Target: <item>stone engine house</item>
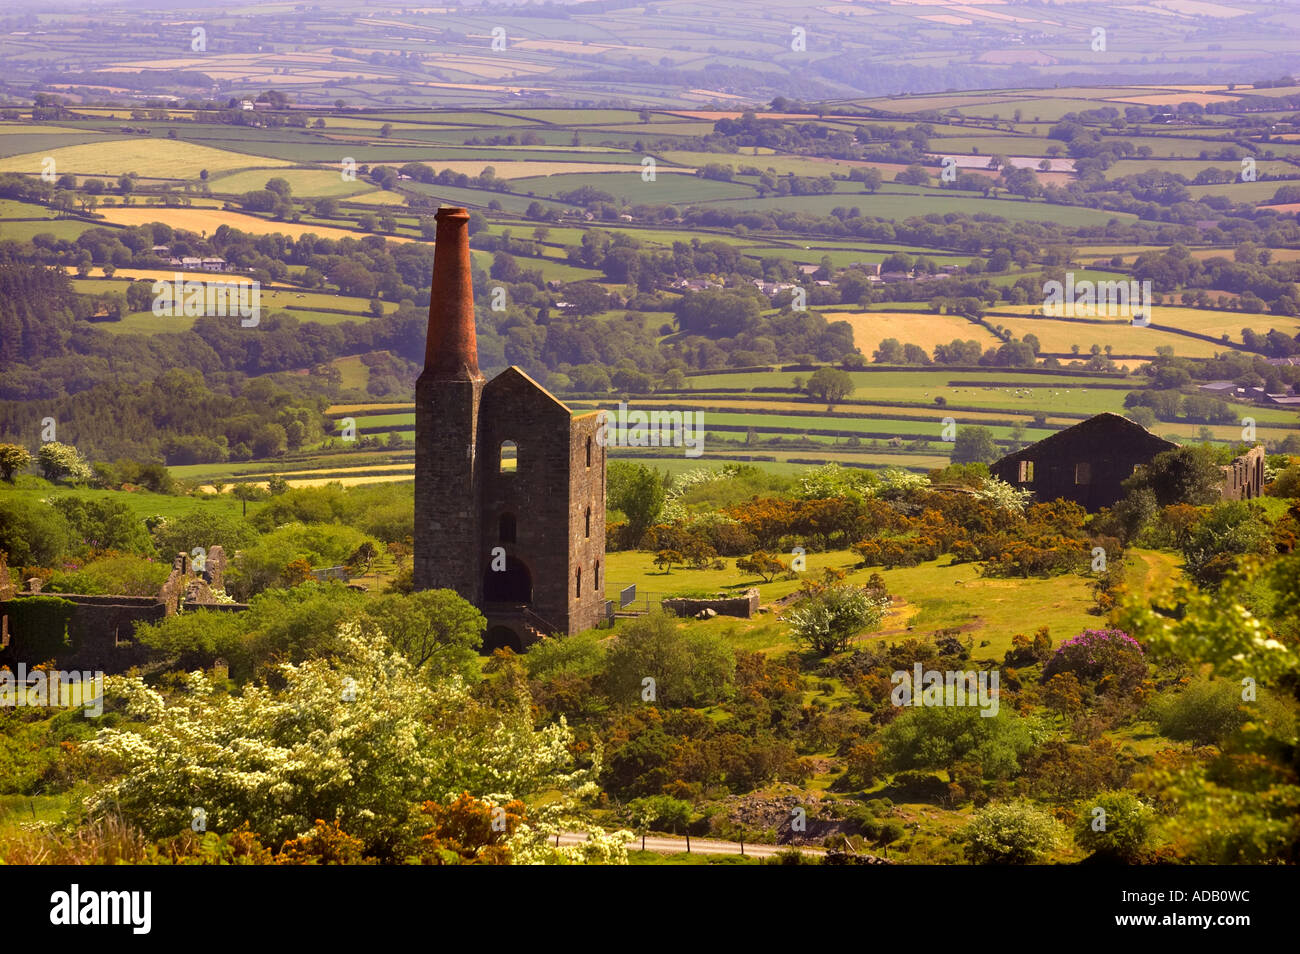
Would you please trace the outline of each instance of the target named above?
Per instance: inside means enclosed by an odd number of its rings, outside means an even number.
[[[468,236],[468,211],[459,207],[438,210],[433,279],[424,369],[416,384],[415,521],[414,588],[451,588],[480,609],[488,621],[484,651],[507,646],[519,651],[545,634],[573,634],[596,625],[605,618],[604,582],[606,450],[598,440],[598,411],[579,416],[516,366],[486,382],[478,367]]]

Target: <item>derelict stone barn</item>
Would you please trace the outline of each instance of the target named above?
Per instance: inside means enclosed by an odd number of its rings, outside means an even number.
[[[992,475],[1020,489],[1031,490],[1039,502],[1061,498],[1077,502],[1091,512],[1115,505],[1124,495],[1122,484],[1140,465],[1148,463],[1158,454],[1181,446],[1157,436],[1135,422],[1114,413],[1101,413],[997,460],[990,468]],[[1262,495],[1264,448],[1257,446],[1221,469],[1225,477],[1220,491],[1224,499],[1248,499]]]
[[[1048,501],[1060,498],[1077,502],[1090,511],[1112,506],[1124,496],[1122,482],[1132,475],[1137,466],[1147,463],[1158,454],[1179,447],[1151,433],[1144,427],[1119,415],[1102,413],[1047,437],[999,460],[990,467],[992,475],[1021,489],[1033,490],[1036,500]]]
[[[438,212],[425,367],[416,384],[415,589],[450,588],[478,607],[488,620],[484,650],[507,646],[520,650],[541,636],[553,633],[571,634],[594,626],[605,618],[604,575],[606,455],[597,437],[598,412],[578,416],[516,366],[485,382],[478,366],[466,209],[442,208]]]

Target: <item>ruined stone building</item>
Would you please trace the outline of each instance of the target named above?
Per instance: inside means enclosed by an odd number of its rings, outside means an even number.
[[[182,611],[239,612],[249,609],[246,604],[217,601],[216,592],[224,592],[225,553],[219,544],[206,548],[204,562],[196,564],[190,553],[176,553],[170,574],[157,593],[149,596],[42,593],[42,579],[33,576],[21,591],[12,583],[4,555],[0,550],[0,665],[23,663],[31,666],[53,660],[63,668],[98,670],[114,675],[149,660],[149,649],[134,640],[137,623],[155,622]],[[54,597],[68,604],[59,624],[55,615],[31,606],[39,596]],[[63,625],[67,642],[51,654],[48,626]]]
[[[1114,413],[1102,413],[1054,434],[995,462],[990,468],[992,475],[1018,488],[1032,490],[1037,501],[1050,501],[1059,498],[1075,501],[1090,511],[1112,506],[1124,496],[1122,484],[1138,466],[1179,445],[1152,434],[1142,426]],[[1258,446],[1222,468],[1224,472],[1223,499],[1246,499],[1261,496],[1264,479],[1264,449]]]
[[[438,210],[434,267],[424,369],[416,384],[415,545],[414,582],[416,589],[451,588],[479,608],[488,621],[484,650],[507,646],[520,650],[541,636],[553,633],[571,634],[592,627],[605,618],[604,578],[606,451],[597,438],[598,412],[578,416],[516,366],[486,382],[478,367],[468,233],[468,211],[459,207]]]
[[[1221,491],[1223,500],[1253,499],[1261,495],[1264,482],[1265,453],[1263,446],[1257,445],[1246,453],[1236,458],[1230,464],[1220,467],[1224,475]]]

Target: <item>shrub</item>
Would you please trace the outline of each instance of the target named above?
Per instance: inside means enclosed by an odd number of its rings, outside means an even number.
[[[275,863],[281,865],[351,865],[364,863],[364,846],[360,840],[349,835],[335,822],[331,824],[317,818],[312,831],[284,843],[275,859]]]
[[[1235,568],[1239,557],[1246,554],[1266,554],[1270,547],[1270,532],[1261,509],[1244,501],[1230,501],[1215,506],[1193,527],[1187,532],[1182,543],[1182,550],[1188,574],[1202,586],[1217,587],[1228,572]]]
[[[1120,604],[1117,623],[1139,636],[1157,661],[1173,660],[1192,665],[1210,664],[1216,675],[1253,679],[1262,684],[1300,669],[1300,657],[1289,645],[1277,638],[1268,618],[1252,612],[1258,582],[1267,580],[1267,576],[1256,576],[1253,571],[1229,574],[1216,592],[1208,592],[1182,582],[1162,592],[1128,596]],[[1276,560],[1273,567],[1283,571],[1275,577],[1279,603],[1295,607],[1294,566],[1287,566],[1288,557]]]
[[[611,699],[622,705],[640,704],[646,677],[655,679],[655,703],[667,706],[704,706],[719,702],[730,694],[735,671],[735,655],[725,638],[698,630],[680,630],[675,618],[657,610],[623,625],[607,654],[607,677]]]
[[[884,617],[890,602],[888,597],[870,593],[864,588],[849,584],[827,586],[799,602],[786,617],[797,640],[823,656],[846,649],[850,640],[866,629],[877,625]]]
[[[236,552],[251,543],[257,536],[256,532],[239,517],[208,510],[198,510],[162,521],[154,530],[154,539],[162,559],[170,562],[178,552],[190,553],[195,547],[222,546],[228,557],[233,557]]]
[[[445,806],[429,800],[419,809],[429,820],[429,830],[422,835],[418,859],[423,864],[449,865],[480,864],[510,864],[512,860],[511,842],[525,818],[525,806],[518,799],[499,806],[463,793]]]
[[[985,716],[977,705],[943,705],[909,708],[885,728],[881,738],[885,763],[894,769],[945,769],[957,762],[968,758],[979,762],[986,777],[995,778],[1012,776],[1019,771],[1021,758],[1031,751],[1045,734],[1045,727],[1036,720],[1022,718],[1002,707],[993,716]]]
[[[11,566],[37,565],[49,566],[67,551],[72,541],[72,532],[64,516],[46,504],[31,504],[12,497],[0,498],[0,550],[7,554],[7,563]]]
[[[1026,802],[993,803],[978,811],[960,835],[965,843],[965,855],[972,863],[1018,865],[1031,864],[1042,859],[1057,848],[1061,839],[1059,825],[1050,813],[1041,810]]]
[[[53,483],[63,480],[72,483],[78,483],[89,481],[93,475],[90,465],[75,447],[51,441],[42,444],[37,454],[37,462],[45,478]]]
[[[79,570],[55,572],[43,590],[54,592],[140,596],[152,596],[157,594],[171,571],[168,564],[131,555],[111,554],[86,565]]]
[[[1163,694],[1155,699],[1150,707],[1162,735],[1175,740],[1195,742],[1200,745],[1221,745],[1252,718],[1251,708],[1242,701],[1242,684],[1222,679],[1214,680],[1203,679],[1195,681],[1179,692]]]
[[[227,575],[228,586],[236,595],[247,597],[266,588],[287,582],[301,582],[297,579],[286,581],[286,569],[298,561],[305,561],[307,567],[325,567],[341,565],[365,543],[376,546],[376,542],[354,528],[339,525],[291,523],[277,528],[241,549]],[[229,547],[226,553],[235,553]]]
[[[561,724],[535,730],[526,703],[494,711],[473,698],[458,678],[428,684],[407,660],[381,641],[363,637],[355,627],[344,627],[338,639],[344,653],[336,665],[321,659],[276,667],[275,680],[284,690],[252,685],[237,696],[219,693],[201,672],[183,677],[189,691],[166,699],[137,677],[111,677],[105,692],[126,698],[132,729],[109,728],[83,746],[94,754],[120,760],[125,774],[94,794],[88,806],[92,817],[118,811],[155,838],[189,828],[193,806],[203,806],[210,831],[229,831],[246,820],[264,843],[295,838],[325,816],[362,841],[368,855],[401,859],[414,848],[408,823],[412,806],[429,798],[446,799],[462,792],[509,799],[554,790],[560,799],[548,805],[559,824],[579,824],[564,808],[591,778],[572,766],[572,732]]]
[[[605,661],[605,650],[602,637],[595,629],[562,638],[545,638],[531,646],[522,661],[533,679],[542,679],[563,674],[587,678],[603,672]]]
[[[116,550],[150,556],[155,555],[155,548],[143,522],[125,502],[108,498],[86,498],[74,495],[63,495],[52,500],[51,505],[67,520],[75,538],[89,551]]]
[[[1121,692],[1134,690],[1147,676],[1147,667],[1142,647],[1123,630],[1088,630],[1061,644],[1044,668],[1042,679],[1045,683],[1058,673],[1072,672],[1084,683],[1093,685],[1099,692]]]
[[[1081,847],[1097,856],[1123,862],[1133,862],[1139,859],[1148,842],[1155,812],[1130,792],[1111,790],[1078,805],[1078,818],[1074,832],[1075,841]]]
[[[821,863],[821,859],[817,856],[804,853],[796,848],[788,848],[780,851],[764,859],[761,864],[768,865],[816,865]]]

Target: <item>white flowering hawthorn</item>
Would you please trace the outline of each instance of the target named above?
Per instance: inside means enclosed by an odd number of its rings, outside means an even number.
[[[92,796],[91,812],[119,811],[155,838],[189,829],[196,808],[202,809],[207,831],[229,832],[247,820],[264,842],[273,845],[311,830],[317,818],[335,822],[365,843],[368,852],[400,858],[420,835],[416,806],[426,800],[449,802],[463,792],[496,803],[547,792],[549,806],[515,834],[513,846],[520,861],[625,861],[625,837],[601,834],[587,847],[548,850],[541,844],[548,834],[585,828],[575,818],[581,798],[595,793],[594,770],[575,770],[570,752],[572,733],[564,723],[535,730],[526,699],[503,711],[484,707],[455,676],[428,685],[404,658],[383,641],[363,637],[355,624],[345,624],[340,631],[341,658],[276,666],[276,688],[249,685],[238,695],[226,695],[200,671],[184,676],[184,689],[167,698],[135,676],[107,679],[106,694],[124,697],[130,728],[104,729],[86,748],[119,764],[124,774]]]
[[[1019,489],[1008,483],[996,478],[983,478],[982,486],[973,493],[975,498],[999,509],[1021,514],[1034,496],[1032,491]]]

